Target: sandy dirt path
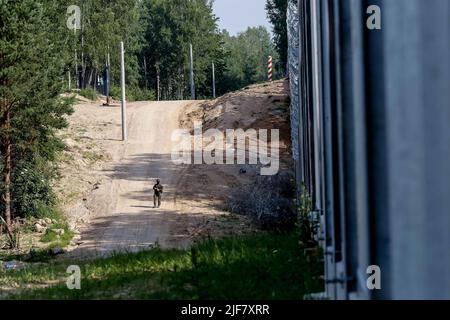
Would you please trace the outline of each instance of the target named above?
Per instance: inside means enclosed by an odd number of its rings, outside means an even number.
[[[192,129],[193,121],[202,121],[205,129],[214,128],[224,131],[230,128],[244,128],[281,129],[281,168],[288,171],[291,167],[289,113],[287,82],[280,81],[269,84],[256,85],[248,89],[228,94],[213,101],[134,102],[128,104],[128,117],[129,139],[126,143],[121,142],[120,109],[118,103],[111,107],[101,107],[101,101],[83,101],[75,107],[75,112],[69,119],[70,127],[61,133],[67,147],[65,156],[68,160],[61,166],[62,176],[58,188],[71,227],[82,234],[76,236],[68,250],[68,255],[81,256],[106,255],[116,251],[138,251],[148,249],[157,244],[164,248],[186,248],[199,239],[224,237],[259,232],[249,217],[229,214],[229,199],[235,190],[255,180],[259,175],[259,166],[241,165],[175,165],[171,160],[172,132],[179,128]],[[165,188],[162,207],[158,209],[153,208],[153,188],[156,178],[160,178]]]
[[[102,196],[107,200],[103,202],[104,207],[100,214],[92,218],[89,224],[81,230],[82,242],[71,254],[79,255],[102,255],[117,251],[136,251],[147,249],[156,244],[167,246],[167,241],[172,241],[173,233],[171,229],[171,223],[176,220],[179,213],[175,201],[175,186],[183,168],[172,163],[171,158],[172,143],[171,136],[173,131],[179,128],[179,113],[188,102],[140,102],[129,104],[128,117],[129,139],[120,150],[122,154],[114,156],[115,160],[105,169],[112,180],[107,193]],[[161,209],[153,209],[153,188],[156,178],[160,178],[165,188]]]

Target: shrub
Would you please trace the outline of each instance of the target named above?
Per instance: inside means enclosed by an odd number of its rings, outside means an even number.
[[[13,218],[25,218],[36,217],[38,218],[49,217],[49,213],[56,204],[56,198],[52,190],[51,183],[50,184],[51,177],[46,173],[44,169],[34,166],[30,163],[26,163],[18,166],[14,168],[12,176],[12,208]],[[4,187],[1,181],[0,184],[0,194],[3,194]],[[2,213],[4,209],[4,203],[0,201],[0,209]],[[2,166],[0,163],[0,170]]]
[[[289,172],[285,172],[275,176],[260,176],[254,183],[240,188],[236,191],[232,193],[229,203],[230,211],[237,214],[247,215],[254,219],[262,228],[279,231],[289,230],[295,227],[297,219],[294,200],[295,196],[295,184],[293,174]]]
[[[121,88],[118,86],[111,86],[110,88],[110,92],[109,92],[111,97],[115,100],[120,100],[121,98]]]
[[[130,101],[151,101],[155,100],[155,92],[151,90],[142,89],[138,87],[127,87],[127,99]]]
[[[127,86],[126,89],[126,96],[128,101],[154,101],[156,98],[154,90],[142,89],[136,86]],[[115,100],[121,100],[121,88],[118,86],[112,86],[110,90],[110,96]]]
[[[78,93],[82,96],[90,100],[94,100],[93,101],[97,100],[97,91],[91,88],[85,88],[87,89],[83,89]]]
[[[309,245],[313,247],[318,246],[314,238],[314,230],[319,226],[311,219],[310,214],[313,210],[312,199],[307,189],[306,185],[303,184],[301,187],[301,193],[300,202],[298,208],[298,220],[297,222],[300,239],[305,245]]]
[[[39,170],[28,165],[21,168],[17,168],[13,173],[13,187],[12,191],[13,199],[13,211],[15,216],[24,217],[23,218],[34,217],[40,218],[47,217],[49,212],[55,204],[55,198],[48,178]]]

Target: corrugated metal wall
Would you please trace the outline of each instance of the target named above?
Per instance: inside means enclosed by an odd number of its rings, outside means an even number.
[[[450,299],[450,0],[299,0],[299,81],[298,124],[299,176],[308,188],[322,223],[319,238],[325,250],[326,292],[331,299]],[[381,267],[382,290],[369,291],[366,285],[366,268],[372,264]],[[366,27],[367,9],[371,4],[381,7],[382,30],[370,30]]]

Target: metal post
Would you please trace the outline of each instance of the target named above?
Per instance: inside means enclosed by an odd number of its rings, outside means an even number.
[[[106,105],[109,106],[110,104],[110,60],[109,45],[108,47],[107,61],[106,72]]]
[[[269,56],[268,61],[268,81],[271,82],[273,81],[273,60],[272,56]]]
[[[71,74],[69,69],[68,74],[68,88],[70,92],[71,90]]]
[[[147,67],[146,58],[144,55],[144,69],[145,83],[145,87],[146,91],[148,87],[147,83],[148,85],[147,74]]]
[[[104,105],[109,106],[110,104],[110,96],[109,98],[110,92],[110,84],[109,80],[110,74],[109,66],[107,64],[105,70],[104,83],[105,81],[104,85],[105,93],[104,91],[106,98],[106,104]]]
[[[125,69],[124,48],[124,43],[122,42],[120,43],[121,57],[121,91],[122,101],[121,105],[122,121],[122,140],[125,141],[127,140],[127,123],[126,106],[126,102],[125,81]]]
[[[81,45],[82,49],[81,56],[81,82],[80,87],[81,89],[85,88],[85,72],[84,55],[84,38],[82,34],[81,41]]]
[[[79,81],[78,68],[78,64],[77,47],[77,39],[76,28],[74,28],[75,46],[75,51],[74,49],[75,55],[74,54],[75,61],[74,59],[75,65],[75,72],[76,88],[74,89],[78,89],[79,87]]]
[[[215,100],[216,96],[216,90],[215,75],[215,65],[216,64],[212,63],[212,69],[213,85],[213,97]]]
[[[76,89],[79,89],[79,77],[78,68],[77,51],[75,48],[75,73],[76,85]]]
[[[192,44],[190,44],[190,71],[191,89],[191,99],[194,100],[195,100],[196,93],[195,92],[194,71],[193,50]]]
[[[157,99],[159,102],[161,98],[160,83],[160,75],[159,68],[158,66],[157,73]]]

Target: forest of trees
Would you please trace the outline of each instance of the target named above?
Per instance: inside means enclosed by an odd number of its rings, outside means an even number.
[[[70,73],[72,87],[95,89],[98,77],[102,75],[108,60],[110,61],[111,93],[117,92],[120,82],[119,43],[124,40],[126,52],[127,98],[131,100],[151,100],[158,96],[157,88],[162,99],[185,99],[189,97],[189,45],[192,44],[195,58],[194,68],[197,98],[208,98],[212,96],[212,64],[215,64],[218,95],[266,80],[266,63],[268,55],[279,56],[272,42],[270,33],[263,27],[250,28],[236,36],[229,35],[227,31],[218,29],[218,19],[213,13],[213,2],[209,0],[75,0],[68,1],[54,0],[2,0],[0,8],[0,110],[0,168],[2,175],[0,186],[1,225],[7,226],[6,231],[11,232],[11,221],[16,217],[43,216],[55,208],[57,202],[50,186],[56,177],[55,159],[64,146],[55,133],[66,125],[65,116],[72,112],[73,98],[65,98],[60,94],[68,90]],[[77,5],[81,10],[81,29],[71,31],[67,26],[69,5]]]
[[[279,56],[279,71],[286,71],[287,62],[288,58],[288,46],[287,23],[287,14],[288,2],[291,1],[297,3],[297,0],[267,0],[266,7],[268,18],[273,27],[273,31],[274,37],[273,41]]]
[[[245,32],[240,33],[236,36],[230,36],[225,30],[223,31],[224,47],[227,54],[226,59],[226,68],[220,80],[219,84],[220,92],[224,93],[242,88],[250,84],[261,82],[267,80],[267,62],[268,56],[273,56],[274,61],[278,61],[278,55],[273,46],[270,38],[271,36],[268,30],[263,27],[248,28]]]
[[[130,100],[148,100],[159,96],[165,100],[190,98],[189,69],[189,45],[193,45],[196,92],[198,98],[210,98],[212,94],[212,64],[216,65],[217,93],[222,94],[242,87],[251,83],[265,81],[266,77],[265,67],[268,55],[275,55],[269,32],[264,28],[252,28],[235,37],[230,37],[226,31],[218,29],[218,19],[213,13],[213,0],[195,0],[191,1],[179,0],[128,0],[114,1],[84,0],[79,3],[82,13],[82,29],[73,35],[73,45],[77,50],[77,62],[72,61],[71,69],[78,67],[81,88],[93,86],[96,78],[102,73],[109,53],[111,61],[112,91],[118,93],[119,77],[119,55],[117,44],[121,40],[125,41],[126,55],[127,89]]]

